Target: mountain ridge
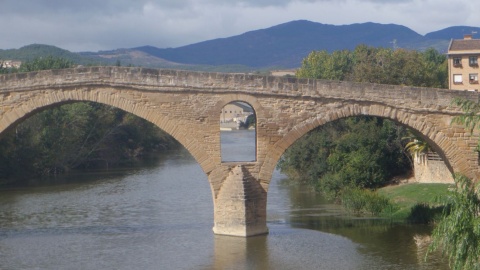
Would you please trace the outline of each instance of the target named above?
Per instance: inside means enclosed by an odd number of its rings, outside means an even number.
[[[463,26],[453,26],[422,35],[405,26],[394,24],[383,24],[370,22],[341,25],[326,24],[304,20],[296,20],[261,29],[252,30],[236,36],[212,39],[174,48],[159,48],[149,45],[132,48],[128,48],[91,52],[74,53],[58,48],[56,53],[63,57],[74,58],[77,63],[82,64],[96,63],[101,64],[116,64],[163,68],[189,69],[213,71],[236,71],[243,72],[251,70],[282,68],[295,68],[300,66],[302,60],[313,50],[325,50],[331,52],[337,50],[352,50],[360,44],[376,47],[385,47],[421,50],[432,47],[445,54],[451,38],[460,39],[463,35],[480,31],[479,27]],[[43,48],[38,44],[31,44],[18,49],[0,50],[0,59],[27,60],[40,53],[55,51],[51,45],[42,45],[49,47]]]

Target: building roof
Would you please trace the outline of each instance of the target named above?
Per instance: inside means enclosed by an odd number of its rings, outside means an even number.
[[[450,45],[448,51],[449,54],[455,53],[466,52],[471,52],[475,51],[476,52],[480,52],[480,39],[467,39],[455,40],[451,39]]]
[[[229,103],[235,105],[243,109],[244,112],[248,112],[253,113],[253,108],[249,105],[242,102],[231,102],[233,103]]]

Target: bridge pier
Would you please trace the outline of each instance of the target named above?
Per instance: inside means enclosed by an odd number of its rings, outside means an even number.
[[[234,165],[229,171],[214,201],[214,225],[213,230],[215,234],[221,235],[240,236],[245,237],[264,234],[268,234],[268,229],[266,225],[266,211],[267,193],[243,165]]]

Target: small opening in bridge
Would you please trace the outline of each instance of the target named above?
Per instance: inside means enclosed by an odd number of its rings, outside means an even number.
[[[222,162],[232,162],[236,161],[245,162],[256,161],[256,116],[253,107],[247,103],[240,101],[236,101],[228,104],[223,107],[220,113],[220,137]]]

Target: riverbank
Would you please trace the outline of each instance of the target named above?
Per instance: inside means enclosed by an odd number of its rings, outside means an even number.
[[[431,217],[441,211],[442,206],[438,199],[447,196],[449,189],[453,187],[453,184],[425,183],[409,183],[405,184],[395,185],[385,187],[377,190],[378,195],[386,196],[394,206],[394,210],[389,213],[385,213],[390,218],[398,220],[405,220],[415,222],[420,222],[419,218],[425,218],[425,215],[431,216]],[[415,213],[415,211],[423,212],[424,213]],[[423,217],[417,217],[417,215],[423,216]]]

